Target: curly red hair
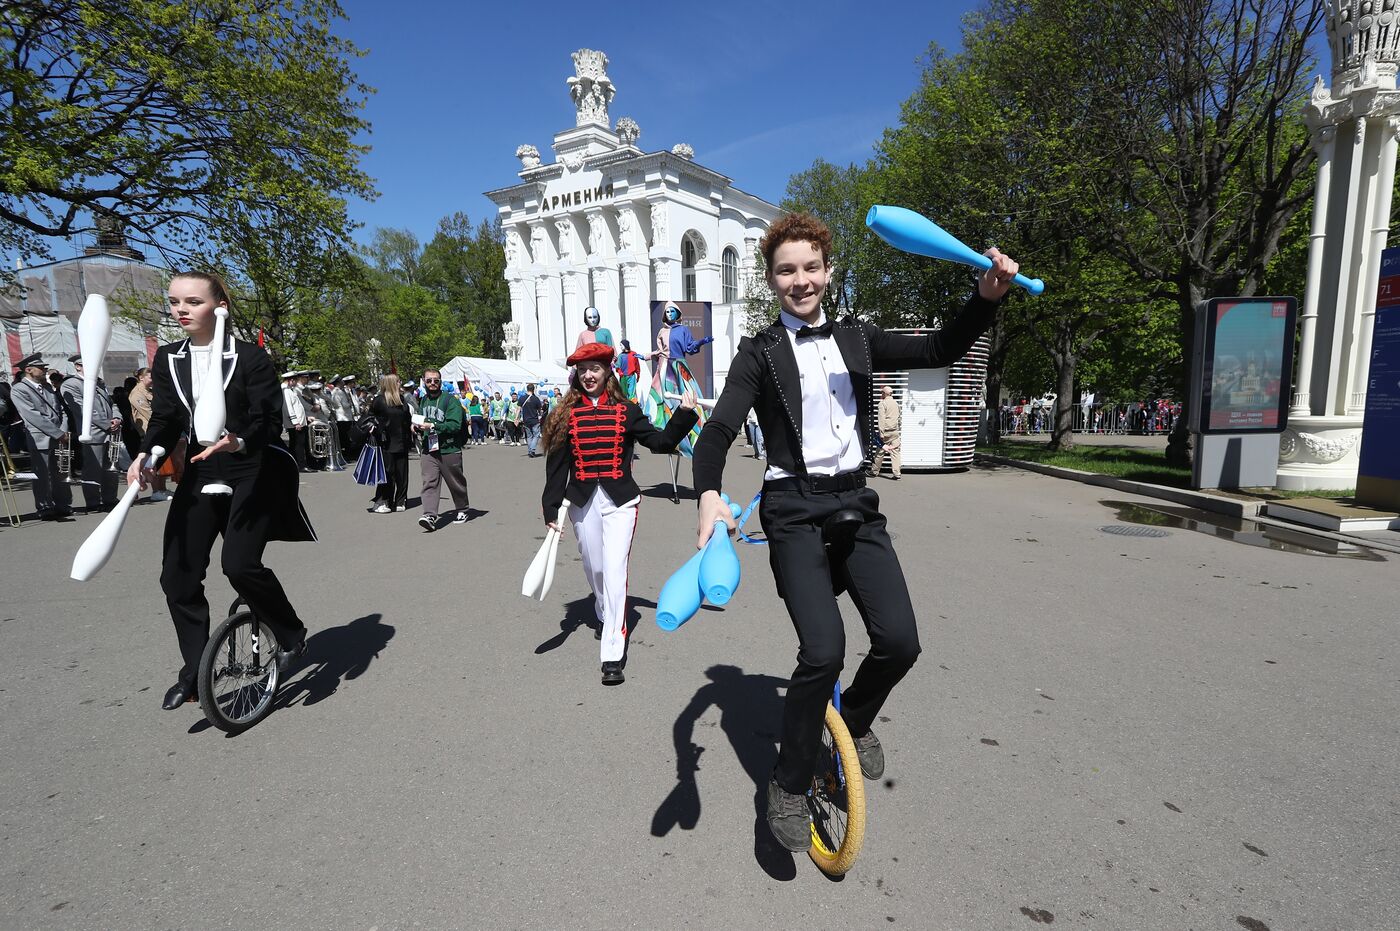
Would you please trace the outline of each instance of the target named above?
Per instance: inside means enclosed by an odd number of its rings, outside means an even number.
[[[773,267],[773,256],[779,246],[788,241],[808,241],[820,250],[825,264],[829,265],[832,245],[832,233],[825,223],[808,212],[785,214],[772,224],[760,243],[760,250],[769,269]]]

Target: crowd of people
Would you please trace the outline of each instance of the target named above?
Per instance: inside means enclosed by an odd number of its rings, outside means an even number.
[[[112,470],[83,483],[89,510],[111,507],[116,474],[101,454],[109,446],[130,456],[126,482],[145,488],[168,466],[177,485],[166,517],[160,579],[184,664],[161,704],[171,712],[197,699],[196,672],[211,627],[204,583],[215,539],[224,537],[220,567],[241,599],[275,636],[278,668],[288,672],[306,649],[306,627],[263,555],[267,542],[318,539],[300,499],[300,472],[344,469],[355,459],[355,480],[376,485],[371,512],[381,515],[406,511],[409,455],[419,452],[423,530],[437,531],[444,484],[460,524],[471,518],[462,451],[475,443],[523,444],[547,461],[540,477],[542,517],[552,532],[571,522],[597,617],[603,685],[624,682],[628,569],[641,493],[631,473],[635,447],[693,454],[693,482],[699,496],[697,547],[702,549],[717,526],[737,527],[729,502],[720,496],[728,450],[740,431],[763,437],[767,464],[759,513],[776,587],[787,606],[799,647],[785,702],[781,745],[767,794],[767,822],[780,845],[797,852],[811,845],[812,821],[804,796],[818,770],[823,716],[845,659],[845,631],[835,596],[849,590],[871,636],[871,646],[842,695],[841,709],[866,778],[883,776],[884,752],[871,724],[920,651],[914,611],[879,501],[865,480],[888,453],[896,479],[900,473],[898,408],[887,389],[877,408],[871,387],[874,372],[951,365],[993,322],[1018,265],[994,249],[973,293],[947,328],[917,336],[891,333],[855,318],[827,319],[821,303],[831,269],[831,233],[818,219],[801,213],[775,221],[760,245],[782,313],[769,327],[741,341],[724,390],[706,419],[684,357],[703,348],[669,303],[653,360],[659,363],[646,407],[628,395],[626,379],[637,381],[626,344],[620,358],[594,310],[572,355],[568,390],[481,392],[466,384],[446,385],[439,370],[427,368],[418,383],[385,374],[372,392],[344,374],[324,381],[314,369],[277,373],[263,348],[223,332],[232,303],[220,277],[200,271],[176,273],[169,287],[169,312],[186,337],[158,348],[150,373],[137,372],[117,397],[93,406],[91,424],[74,421],[83,385],[50,384],[42,358],[31,355],[5,401],[19,412],[36,475],[35,504],[46,519],[71,514],[71,499],[49,450],[81,432],[83,474]],[[116,441],[131,422],[131,446]]]

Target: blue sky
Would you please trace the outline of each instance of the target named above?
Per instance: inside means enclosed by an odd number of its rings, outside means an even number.
[[[738,187],[777,203],[789,178],[819,157],[841,164],[868,159],[884,128],[897,123],[900,104],[915,89],[930,42],[957,49],[962,15],[979,5],[974,1],[865,3],[830,0],[792,4],[716,1],[708,4],[619,2],[596,4],[544,2],[512,4],[343,0],[348,19],[338,31],[368,52],[355,66],[362,81],[378,89],[367,104],[372,150],[362,162],[382,194],[376,202],[351,204],[352,218],[365,224],[362,241],[375,226],[406,227],[426,242],[442,215],[464,209],[475,222],[492,215],[495,207],[480,193],[516,182],[515,146],[532,142],[550,162],[552,136],[575,123],[565,81],[574,73],[569,53],[586,46],[608,53],[610,76],[618,89],[609,116],[630,116],[641,125],[640,147],[650,152],[684,142],[694,146],[696,162],[732,177]]]

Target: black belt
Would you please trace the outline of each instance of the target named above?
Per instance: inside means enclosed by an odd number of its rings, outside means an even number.
[[[794,491],[816,493],[829,493],[854,490],[866,486],[866,476],[858,470],[834,475],[811,475],[803,477],[789,477],[764,480],[763,491]]]

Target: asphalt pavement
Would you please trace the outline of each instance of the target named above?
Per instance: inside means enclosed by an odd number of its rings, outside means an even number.
[[[1009,468],[876,480],[920,618],[923,655],[875,725],[888,753],[886,778],[871,786],[865,847],[851,874],[836,882],[770,843],[757,800],[774,758],[783,691],[797,644],[760,547],[739,545],[745,578],[733,602],[667,634],[654,625],[654,601],[664,578],[694,550],[694,501],[670,502],[668,459],[648,455],[636,464],[644,496],[631,564],[632,636],[624,686],[604,689],[573,537],[564,538],[553,589],[542,604],[519,595],[520,578],[545,534],[538,501],[544,469],[520,448],[491,445],[466,451],[473,519],[426,535],[417,512],[374,516],[349,473],[305,475],[302,492],[322,542],[271,545],[268,557],[311,628],[308,657],[265,722],[233,739],[205,725],[196,706],[166,713],[158,707],[179,660],[157,579],[164,504],[138,505],[110,564],[88,584],[67,579],[71,557],[97,518],[0,530],[0,883],[5,929],[873,928],[1348,929],[1396,927],[1400,920],[1400,824],[1395,609],[1400,557],[1323,539],[1285,539],[1161,502]],[[762,469],[736,445],[726,476],[736,500],[756,492]],[[869,641],[845,600],[850,674]],[[217,573],[207,585],[218,615],[233,593]]]

